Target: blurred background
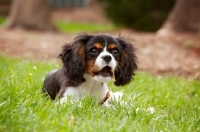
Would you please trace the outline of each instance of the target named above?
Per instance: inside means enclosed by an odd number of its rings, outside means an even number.
[[[138,62],[140,71],[146,71],[152,74],[171,74],[176,76],[199,77],[200,67],[200,0],[170,0],[166,1],[154,0],[99,0],[0,0],[0,55],[5,56],[19,57],[25,59],[29,59],[45,61],[57,61],[56,57],[59,53],[63,44],[72,42],[73,38],[82,32],[90,34],[107,33],[114,36],[118,36],[120,34],[126,37],[130,37],[134,39],[133,45],[137,48]]]

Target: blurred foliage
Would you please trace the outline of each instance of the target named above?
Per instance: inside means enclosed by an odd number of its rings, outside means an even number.
[[[174,3],[174,0],[160,1],[162,0],[116,0],[98,0],[103,6],[105,12],[109,19],[110,19],[116,24],[120,26],[122,26],[135,29],[135,30],[148,31],[154,31],[158,30],[167,16]]]

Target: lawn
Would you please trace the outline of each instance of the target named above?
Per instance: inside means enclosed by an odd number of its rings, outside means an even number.
[[[95,32],[108,31],[112,30],[110,31],[117,29],[114,25],[110,24],[100,24],[84,23],[68,23],[60,21],[56,21],[55,24],[58,29],[63,32],[75,33],[78,32]]]
[[[199,103],[200,99],[200,82],[193,79],[187,80],[187,79],[171,77],[152,76],[146,73],[137,73],[134,80],[128,85],[124,87],[113,87],[112,90],[117,91],[121,90],[124,94],[123,99],[128,104],[115,104],[110,108],[105,108],[101,106],[90,97],[85,98],[72,104],[69,101],[62,105],[55,105],[55,103],[44,97],[41,92],[42,83],[46,73],[55,68],[59,67],[60,63],[42,62],[9,58],[0,56],[0,81],[0,131],[5,132],[67,132],[65,131],[98,132],[114,131],[132,132],[136,131],[141,132],[161,132],[195,132],[200,131],[200,107]]]
[[[0,17],[0,25],[2,25],[5,21],[5,17],[1,16]]]
[[[109,31],[115,30],[118,28],[112,24],[102,24],[86,23],[77,23],[69,22],[59,21],[55,21],[55,25],[59,31],[64,32],[70,33],[85,32],[94,32]],[[5,22],[6,18],[2,16],[0,16],[0,27]]]

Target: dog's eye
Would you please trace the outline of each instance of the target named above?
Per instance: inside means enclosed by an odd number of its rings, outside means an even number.
[[[118,55],[119,53],[118,49],[113,49],[112,52],[113,55]]]
[[[96,48],[92,48],[91,50],[90,48],[90,53],[93,54],[98,54],[99,52],[100,51]]]

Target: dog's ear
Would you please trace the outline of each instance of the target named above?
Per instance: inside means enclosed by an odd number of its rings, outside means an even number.
[[[83,74],[84,76],[85,70],[85,46],[88,41],[89,41],[92,36],[91,35],[83,34],[78,36],[77,36],[71,44],[68,44],[64,45],[62,53],[59,56],[63,62],[63,68],[65,73],[64,73],[66,77],[67,77],[70,84],[74,86],[77,86],[84,81]]]
[[[136,60],[137,60],[135,53],[135,49],[130,42],[122,37],[117,37],[116,39],[121,46],[122,47],[122,51],[118,65],[116,68],[115,73],[115,80],[114,84],[117,86],[121,86],[125,85],[130,82],[133,76],[134,74],[135,76],[135,69],[136,71],[138,67],[137,66]]]

